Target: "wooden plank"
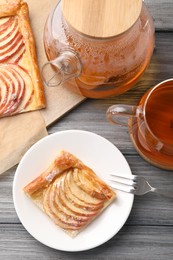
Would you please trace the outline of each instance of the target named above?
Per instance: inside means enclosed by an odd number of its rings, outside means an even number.
[[[43,245],[37,241],[20,225],[13,224],[11,225],[0,225],[0,255],[1,259],[8,260],[33,259],[35,260],[40,259],[45,260],[52,259],[61,260],[59,259],[74,260],[88,260],[92,259],[107,260],[123,260],[146,260],[150,259],[155,260],[164,260],[162,259],[168,260],[173,259],[173,236],[172,227],[155,227],[147,226],[143,227],[139,226],[124,226],[120,232],[105,244],[101,246],[91,250],[83,252],[73,253],[69,253],[60,251],[47,247]]]
[[[173,22],[172,18],[173,10],[173,2],[170,0],[145,0],[145,2],[147,5],[154,19],[154,23],[155,25],[156,31],[173,31]]]

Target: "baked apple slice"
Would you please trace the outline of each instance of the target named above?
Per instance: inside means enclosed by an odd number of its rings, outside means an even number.
[[[8,98],[4,107],[3,112],[1,109],[1,113],[4,115],[10,114],[16,110],[24,94],[25,88],[25,83],[23,79],[12,69],[5,67],[1,67],[0,65],[0,72],[3,74],[4,78],[5,83],[6,81],[7,87],[13,91],[8,91]]]
[[[46,213],[55,223],[56,224],[62,228],[66,230],[70,229],[71,230],[75,230],[78,229],[74,226],[72,226],[64,221],[61,221],[59,217],[57,217],[57,215],[52,211],[50,203],[50,191],[51,187],[49,187],[45,192],[43,202],[43,206],[44,210]]]
[[[67,207],[66,207],[62,204],[60,199],[59,198],[57,190],[56,190],[57,188],[54,183],[52,188],[54,192],[55,197],[54,198],[54,205],[56,209],[57,207],[59,211],[65,216],[69,219],[73,219],[79,222],[83,222],[83,223],[87,221],[88,219],[88,217],[84,216],[80,216],[76,214],[71,210]]]
[[[10,27],[4,29],[4,31],[2,30],[0,30],[0,50],[3,50],[6,46],[7,48],[12,41],[13,43],[13,39],[19,34],[18,24],[16,19],[15,22],[12,22]],[[12,19],[11,17],[11,21],[15,19],[14,18]]]
[[[61,208],[58,204],[55,203],[55,200],[56,190],[54,185],[51,185],[47,191],[45,192],[44,199],[44,205],[43,203],[44,208],[48,215],[52,215],[50,216],[57,219],[56,220],[60,223],[59,224],[62,228],[65,226],[72,229],[79,229],[86,221],[85,219],[85,222],[81,221],[81,218],[77,218],[75,215],[69,214],[63,210]]]
[[[9,62],[7,63],[11,62],[11,58],[13,58],[13,56],[21,56],[21,48],[24,47],[24,42],[23,37],[20,31],[17,18],[13,17],[12,18],[8,20],[10,21],[5,23],[5,22],[0,25],[0,63]],[[7,18],[1,18],[1,20],[5,19]],[[7,24],[7,27],[4,25]],[[19,51],[19,55],[18,53]]]
[[[68,174],[66,177],[66,182],[67,180],[68,187],[70,190],[73,196],[84,203],[86,207],[88,206],[96,210],[101,208],[103,205],[103,201],[101,201],[98,199],[89,195],[80,188],[74,180],[73,176],[73,172],[72,174]],[[76,170],[75,168],[74,171]]]
[[[23,69],[23,68],[16,64],[1,64],[0,67],[0,79],[3,84],[0,87],[1,96],[0,99],[0,116],[3,116],[15,114],[21,111],[27,107],[32,99],[33,90],[31,78],[30,77],[26,70]]]
[[[12,105],[13,107],[16,103],[16,107],[18,103],[18,99],[20,96],[20,92],[24,91],[23,90],[20,84],[20,83],[14,74],[14,72],[6,69],[5,67],[0,67],[0,75],[1,79],[3,82],[1,89],[5,89],[7,94],[6,101],[3,106],[0,110],[0,114],[3,115],[7,114],[10,112]]]
[[[25,84],[25,92],[19,105],[15,111],[13,111],[13,114],[16,114],[20,112],[25,109],[26,110],[28,109],[29,111],[30,107],[29,107],[31,100],[32,102],[33,93],[34,95],[34,90],[31,78],[28,72],[22,67],[16,64],[8,64],[8,67],[14,70],[17,75],[19,75],[24,82]]]
[[[98,178],[94,172],[73,155],[65,151],[61,151],[49,167],[39,176],[23,188],[25,192],[33,201],[37,206],[41,208],[44,213],[47,214],[54,223],[65,231],[72,237],[74,237],[95,219],[115,198],[116,194],[108,185]]]
[[[96,199],[90,196],[81,190],[76,184],[73,180],[72,176],[72,172],[71,171],[67,173],[64,178],[64,188],[66,192],[66,196],[69,201],[77,207],[85,209],[89,211],[96,211],[102,208],[103,204],[104,203],[99,201],[101,200],[96,200]]]
[[[85,208],[80,208],[75,206],[72,202],[68,200],[67,193],[67,192],[64,188],[64,183],[65,182],[61,181],[57,183],[58,187],[57,189],[58,197],[62,205],[67,208],[71,210],[75,215],[80,216],[90,217],[95,216],[98,212],[99,210],[95,211],[97,210],[90,211]]]
[[[6,33],[7,28],[13,24],[15,18],[12,16],[8,17],[5,17],[0,19],[0,32],[1,36],[5,31]]]
[[[6,106],[9,96],[10,94],[11,96],[14,92],[14,85],[12,84],[11,83],[8,87],[7,81],[5,79],[3,74],[1,72],[0,75],[0,114],[2,110],[3,111],[5,106]]]
[[[86,193],[90,195],[92,197],[94,197],[101,200],[105,200],[105,198],[106,198],[104,193],[103,192],[98,190],[96,186],[85,177],[84,174],[79,174],[79,170],[75,170],[73,173],[73,178],[76,183],[81,189],[82,190]]]
[[[100,179],[95,179],[95,174],[91,169],[87,168],[88,169],[84,169],[83,168],[82,173],[79,177],[79,179],[85,183],[85,182],[88,183],[89,187],[91,185],[93,185],[98,193],[103,194],[101,195],[102,199],[104,197],[108,198],[112,196],[111,191],[110,193],[110,188],[109,190],[106,184],[105,186],[105,183]]]

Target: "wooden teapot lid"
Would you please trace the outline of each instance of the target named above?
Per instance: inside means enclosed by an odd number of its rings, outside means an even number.
[[[128,29],[135,23],[139,16],[141,11],[142,5],[142,0],[62,0],[62,11],[65,18],[70,25],[78,31],[89,36],[96,37],[111,37],[120,34]]]

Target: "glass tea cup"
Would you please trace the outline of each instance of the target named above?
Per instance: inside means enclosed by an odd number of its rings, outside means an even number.
[[[108,108],[107,115],[108,120],[112,123],[121,125],[128,126],[131,139],[134,146],[141,156],[152,164],[158,167],[165,169],[172,170],[173,168],[173,79],[169,79],[160,83],[146,92],[136,106],[120,104],[114,105]]]

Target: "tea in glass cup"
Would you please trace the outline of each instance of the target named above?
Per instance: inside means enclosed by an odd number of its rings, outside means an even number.
[[[125,125],[129,127],[129,131],[131,139],[136,149],[142,157],[154,165],[164,169],[173,170],[173,79],[169,79],[160,83],[153,88],[146,92],[139,102],[137,106],[123,105],[114,105],[109,108],[107,112],[107,117],[109,121],[115,124]]]

